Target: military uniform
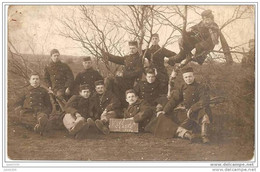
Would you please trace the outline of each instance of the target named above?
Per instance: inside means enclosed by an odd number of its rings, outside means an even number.
[[[79,113],[82,117],[86,118],[86,119],[91,117],[90,114],[91,116],[90,109],[90,98],[83,98],[82,96],[78,95],[73,95],[68,101],[65,107],[65,112],[74,115],[75,113]]]
[[[212,39],[212,35],[215,35],[217,40],[219,36],[219,28],[217,24],[213,22],[210,26],[206,26],[202,21],[200,23],[191,27],[191,31],[186,33],[182,39],[183,43],[182,43],[180,52],[175,56],[170,58],[168,62],[170,65],[174,65],[175,63],[179,63],[186,58],[186,56],[190,55],[191,51],[195,48],[196,48],[196,52],[193,59],[191,59],[199,64],[203,64],[206,58],[209,51],[213,50],[215,45]]]
[[[159,82],[156,78],[155,82],[151,83],[150,83],[146,81],[140,81],[134,88],[134,89],[139,97],[140,98],[145,100],[152,106],[156,106],[156,100],[160,97],[161,93],[161,89],[162,89],[160,81]]]
[[[195,81],[192,84],[188,85],[189,84],[184,84],[175,92],[173,92],[173,94],[168,102],[165,106],[163,111],[164,111],[166,115],[170,115],[175,107],[181,103],[182,101],[186,110],[192,109],[192,113],[189,118],[187,118],[183,121],[181,121],[180,126],[181,127],[187,130],[192,130],[197,133],[199,129],[199,125],[208,124],[212,119],[211,110],[208,104],[202,111],[200,108],[201,105],[206,105],[209,101],[209,96],[207,93],[207,89],[203,86]],[[180,134],[183,136],[185,133]],[[204,134],[209,134],[207,133],[201,133]],[[203,126],[202,129],[203,131]]]
[[[159,81],[160,81],[162,85],[162,89],[161,91],[165,94],[167,94],[168,86],[169,76],[165,67],[164,62],[164,58],[167,57],[171,57],[177,54],[165,48],[162,48],[158,45],[153,45],[147,50],[146,55],[146,57],[149,61],[151,65],[151,68],[155,68],[157,71],[157,77]]]
[[[91,92],[93,92],[95,89],[95,84],[94,86],[95,81],[102,80],[103,80],[103,78],[98,71],[97,71],[92,68],[88,69],[86,69],[83,71],[79,73],[78,73],[76,77],[73,85],[73,89],[75,94],[78,94],[78,89],[79,85],[88,84],[90,87]]]
[[[45,70],[44,79],[48,87],[51,87],[54,92],[56,93],[59,98],[64,99],[65,92],[66,88],[71,88],[74,80],[74,77],[72,72],[69,66],[66,64],[60,61],[56,62],[57,63],[51,62],[47,67],[46,65]]]
[[[72,136],[79,133],[83,135],[87,134],[85,133],[86,131],[89,127],[89,125],[86,119],[90,119],[92,117],[90,111],[90,100],[89,98],[85,98],[79,95],[73,95],[68,101],[65,107],[65,110],[66,114],[64,115],[63,122],[64,125]],[[86,130],[84,130],[85,127]],[[79,132],[82,131],[81,133]]]
[[[125,91],[129,89],[133,88],[135,81],[141,78],[142,77],[143,69],[142,59],[139,54],[138,51],[137,53],[129,55],[127,55],[123,57],[111,55],[112,54],[106,53],[107,57],[108,55],[108,60],[117,64],[124,65],[123,74],[123,76],[121,77],[116,77],[114,78],[114,82],[112,90],[115,94],[120,100],[123,104],[123,106],[127,106],[126,102],[125,101]]]
[[[127,109],[124,112],[124,118],[131,118],[133,117],[135,123],[139,123],[139,131],[146,131],[145,127],[149,124],[152,119],[153,118],[155,117],[154,112],[152,108],[146,101],[141,99],[137,99],[137,101],[131,105],[129,105]]]
[[[116,115],[119,115],[121,104],[120,100],[110,91],[107,90],[101,95],[97,93],[94,93],[94,94],[91,98],[92,107],[91,110],[93,113],[95,117],[95,119],[101,119],[101,115],[104,111],[106,108],[107,112],[114,111]]]
[[[34,127],[40,117],[44,116],[48,117],[51,112],[52,108],[49,95],[47,91],[43,88],[39,86],[35,88],[31,86],[29,86],[23,95],[19,98],[15,104],[15,107],[21,106],[22,108],[20,112],[20,117],[21,123],[22,123],[29,127],[29,128]]]

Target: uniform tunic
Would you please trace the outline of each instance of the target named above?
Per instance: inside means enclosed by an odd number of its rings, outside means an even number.
[[[137,101],[131,105],[130,104],[126,110],[125,110],[124,114],[124,118],[131,118],[133,117],[135,123],[139,123],[139,129],[140,131],[144,131],[146,126],[148,125],[151,120],[154,116],[154,113],[152,108],[146,101],[141,99],[137,99]]]
[[[49,95],[47,91],[43,88],[39,86],[40,87],[35,88],[31,86],[29,86],[23,95],[16,101],[15,106],[16,107],[20,106],[22,107],[20,111],[19,118],[21,123],[26,125],[27,127],[32,128],[34,127],[36,123],[38,123],[39,118],[40,118],[44,116],[50,117],[49,116],[52,110],[52,106],[51,104]]]
[[[78,91],[79,85],[88,84],[90,87],[91,91],[94,91],[95,89],[95,84],[94,86],[95,81],[102,80],[103,80],[103,78],[98,71],[97,71],[92,68],[88,69],[86,69],[83,71],[79,73],[78,73],[76,77],[73,85],[74,91],[76,93],[78,93],[79,89]]]
[[[29,86],[23,95],[19,98],[15,104],[16,108],[18,106],[22,106],[22,112],[31,112],[36,114],[37,113],[42,112],[48,115],[52,112],[51,111],[52,105],[51,104],[49,95],[47,91],[43,88],[39,86],[40,87],[35,88],[31,86]]]
[[[64,89],[64,90],[69,87],[71,87],[74,80],[74,77],[72,72],[69,66],[66,64],[60,61],[56,62],[57,63],[51,62],[46,68],[45,66],[45,70],[44,79],[48,87],[51,87],[55,92],[60,89]]]
[[[107,91],[104,92],[104,94],[100,95],[99,94],[95,92],[94,94],[91,98],[91,110],[93,113],[96,119],[100,119],[101,114],[102,114],[105,109],[109,112],[109,111],[113,111],[118,112],[121,106],[121,102],[120,101],[112,92],[107,90]]]
[[[85,98],[79,95],[73,95],[68,101],[65,107],[65,112],[70,114],[75,115],[75,113],[79,113],[80,115],[86,119],[91,117],[90,114],[91,116],[90,109],[90,100],[89,98]]]
[[[183,102],[184,105],[187,111],[192,108],[193,113],[191,114],[191,118],[195,120],[197,120],[199,111],[199,107],[202,105],[209,103],[209,96],[205,87],[195,81],[192,84],[188,85],[189,84],[184,84],[175,92],[173,92],[173,94],[167,104],[166,104],[164,108],[164,112],[168,115],[172,112],[174,108],[178,105]],[[180,125],[183,127],[187,129],[191,129],[194,124],[190,121],[183,121],[185,122]],[[211,111],[209,106],[206,106],[205,111],[211,121]]]
[[[161,91],[161,85],[159,81],[158,80],[154,80],[156,81],[152,83],[148,83],[147,81],[140,81],[134,88],[134,89],[139,97],[139,98],[143,99],[148,102],[151,106],[155,106],[156,104],[156,99],[159,98],[162,92]]]

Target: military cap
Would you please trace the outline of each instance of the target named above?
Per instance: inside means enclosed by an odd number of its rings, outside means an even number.
[[[214,15],[213,15],[211,10],[206,10],[201,13],[202,19],[203,17],[210,18],[214,18]]]
[[[145,71],[146,74],[151,73],[149,74],[154,74],[155,75],[156,74],[154,68],[147,68]]]
[[[129,41],[129,46],[138,46],[138,45],[137,41]]]
[[[160,36],[156,33],[152,34],[152,37],[158,37]]]
[[[134,89],[128,89],[130,90],[126,90],[125,94],[127,97],[127,94],[132,93],[134,93],[136,96],[136,93]]]
[[[191,67],[187,67],[182,69],[182,74],[190,72],[193,72],[193,68]]]
[[[97,80],[99,81],[95,81],[95,86],[102,85],[104,85],[104,81],[102,80]]]
[[[91,57],[89,56],[85,56],[87,57],[83,57],[83,61],[91,61]]]
[[[59,53],[60,54],[58,50],[56,49],[52,49],[50,52],[50,54],[51,56],[56,53]]]
[[[32,72],[30,75],[30,79],[31,77],[31,76],[35,75],[40,76],[38,72]]]
[[[90,86],[88,84],[84,84],[79,86],[79,91],[86,90],[88,90],[86,89],[90,90]]]

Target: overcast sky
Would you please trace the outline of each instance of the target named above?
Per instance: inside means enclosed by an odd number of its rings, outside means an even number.
[[[27,53],[31,54],[32,52],[29,46],[29,43],[34,50],[36,54],[49,54],[50,49],[56,48],[60,50],[61,54],[72,55],[76,55],[78,56],[85,55],[85,52],[80,48],[81,46],[80,44],[70,39],[62,37],[58,33],[56,28],[58,24],[56,18],[64,14],[69,14],[70,9],[75,8],[71,6],[10,6],[8,10],[8,23],[9,37],[18,50],[22,53]],[[250,39],[254,38],[254,25],[255,21],[253,17],[251,18],[238,21],[224,29],[223,31],[227,37],[226,37],[230,46],[238,45],[246,42]],[[205,8],[212,9],[215,16],[215,21],[220,25],[224,23],[230,16],[233,11],[234,6],[208,6]],[[176,45],[169,45],[167,48],[177,52],[179,51],[179,47]],[[105,12],[109,12],[110,6],[99,7]],[[188,14],[188,19],[199,17],[198,15]],[[168,32],[163,30],[158,32],[162,34]],[[163,43],[164,39],[163,36],[160,43]],[[247,45],[243,46],[247,49]],[[126,39],[130,39],[127,36]],[[125,45],[127,48],[127,43]]]

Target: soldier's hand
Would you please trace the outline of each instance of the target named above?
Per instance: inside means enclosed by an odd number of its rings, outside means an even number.
[[[126,120],[133,120],[135,118],[133,117],[129,118],[126,118]]]
[[[76,118],[78,118],[82,116],[78,113],[75,113]]]
[[[160,111],[156,113],[156,115],[158,118],[161,114],[162,115],[166,113],[164,111]]]
[[[70,95],[70,89],[68,87],[65,91],[66,96],[67,95]]]

